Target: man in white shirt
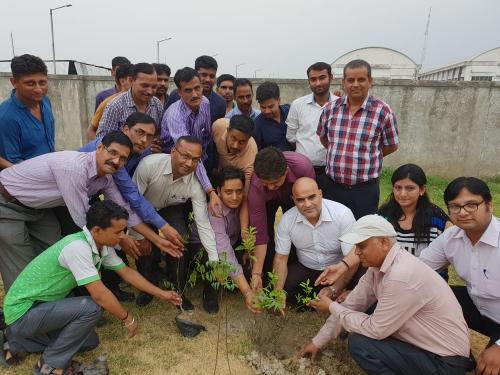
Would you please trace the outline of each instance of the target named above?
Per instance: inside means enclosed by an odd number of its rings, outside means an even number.
[[[139,190],[171,225],[184,237],[188,236],[187,209],[188,199],[191,201],[194,220],[198,229],[201,242],[208,255],[209,261],[218,261],[218,256],[214,233],[210,224],[208,216],[206,194],[193,172],[201,161],[202,153],[202,146],[200,141],[192,136],[180,136],[169,154],[154,154],[143,159],[138,166],[134,174],[133,179]],[[192,257],[196,255],[186,249],[182,258],[167,257],[167,271],[170,281],[175,282],[177,290],[183,290],[189,272],[188,266]],[[152,282],[157,283],[152,265],[152,254],[146,254],[136,262],[139,272]],[[138,295],[136,303],[141,306],[147,305],[153,298],[143,293]],[[193,306],[189,299],[183,297],[183,310],[192,310]]]
[[[338,97],[330,92],[330,85],[333,79],[330,64],[323,62],[317,62],[307,69],[308,82],[312,93],[302,97],[298,98],[292,102],[286,121],[287,129],[286,137],[289,142],[296,144],[296,151],[308,157],[311,161],[315,169],[316,177],[325,173],[326,157],[326,150],[322,145],[316,131],[321,113],[325,104],[330,101],[338,99]]]
[[[352,245],[339,242],[339,237],[348,231],[355,221],[353,214],[347,207],[339,203],[321,198],[322,194],[314,180],[308,177],[301,177],[295,182],[292,189],[292,195],[295,206],[286,212],[281,218],[276,231],[276,252],[273,265],[279,279],[277,288],[286,290],[288,303],[295,304],[297,294],[304,293],[300,287],[300,283],[309,279],[311,287],[313,282],[325,268],[340,261],[351,250]],[[333,286],[337,292],[345,286],[343,279]],[[294,245],[297,259],[290,259],[290,265],[288,262],[292,246]]]
[[[487,184],[477,178],[469,177],[459,177],[451,182],[447,187],[444,193],[444,199],[449,211],[450,217],[455,226],[448,229],[421,252],[420,259],[432,268],[437,270],[452,264],[460,278],[465,282],[466,286],[451,286],[462,308],[466,321],[470,328],[489,337],[490,341],[485,350],[478,356],[476,374],[500,374],[500,220],[492,215],[492,197]]]

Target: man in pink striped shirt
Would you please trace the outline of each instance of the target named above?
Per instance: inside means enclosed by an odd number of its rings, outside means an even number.
[[[318,310],[331,313],[325,324],[311,342],[303,348],[301,355],[311,354],[312,358],[333,338],[337,337],[343,329],[351,333],[349,337],[349,351],[359,366],[369,374],[463,374],[474,367],[473,361],[469,359],[470,346],[468,329],[459,304],[450,288],[438,274],[415,257],[400,248],[395,239],[396,233],[391,224],[378,215],[367,215],[358,220],[347,234],[343,235],[339,240],[356,245],[356,253],[360,258],[362,265],[369,268],[342,305],[323,296],[311,305]],[[374,311],[371,315],[363,313],[376,303]]]

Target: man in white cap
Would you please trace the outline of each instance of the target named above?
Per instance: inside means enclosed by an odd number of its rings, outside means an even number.
[[[359,366],[369,374],[464,374],[474,366],[473,361],[469,359],[470,346],[468,329],[459,304],[448,285],[436,272],[400,247],[396,241],[396,233],[391,224],[382,217],[375,215],[367,215],[358,220],[340,240],[355,245],[355,251],[364,267],[368,267],[367,272],[342,304],[334,302],[325,296],[310,304],[317,309],[332,314],[316,336],[301,351],[302,355],[310,354],[313,360],[321,348],[333,338],[337,337],[343,329],[351,333],[349,337],[349,351]],[[370,316],[364,312],[376,303],[374,311]]]

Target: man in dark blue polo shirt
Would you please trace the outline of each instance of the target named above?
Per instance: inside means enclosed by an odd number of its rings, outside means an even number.
[[[55,151],[55,135],[54,120],[50,100],[46,95],[48,90],[47,67],[40,58],[32,55],[25,54],[13,58],[11,62],[12,77],[11,82],[14,88],[9,98],[0,104],[0,170],[25,160],[47,153]]]
[[[290,106],[289,104],[280,105],[280,91],[278,86],[275,82],[265,81],[256,89],[256,98],[260,106],[261,113],[254,120],[255,125],[254,138],[257,144],[259,150],[271,146],[275,147],[283,151],[294,151],[293,145],[288,142],[286,138],[287,127],[286,122]]]
[[[210,101],[211,123],[215,122],[217,119],[224,118],[226,113],[226,104],[223,98],[213,91],[213,88],[216,81],[216,76],[218,65],[216,60],[210,56],[202,55],[195,60],[195,70],[198,71],[203,90],[203,95]],[[177,90],[174,90],[170,95],[167,102],[166,107],[167,108],[172,104],[180,99]]]

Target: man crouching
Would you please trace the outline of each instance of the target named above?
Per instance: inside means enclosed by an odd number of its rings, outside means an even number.
[[[318,351],[333,338],[338,336],[342,328],[349,332],[349,351],[359,366],[369,374],[384,374],[413,375],[426,374],[455,375],[463,374],[475,366],[469,358],[470,348],[469,335],[460,305],[444,280],[432,269],[403,249],[396,242],[396,233],[389,222],[377,215],[368,215],[359,219],[339,240],[356,246],[356,252],[363,266],[369,268],[356,287],[341,305],[321,295],[320,301],[311,303],[317,309],[331,314],[326,323],[310,343],[303,348],[302,355],[309,354],[314,358]],[[376,304],[372,314],[365,313],[369,308]]]
[[[121,320],[130,338],[138,333],[138,322],[118,301],[111,291],[104,286],[100,279],[99,272],[100,266],[115,271],[124,281],[140,290],[177,305],[181,304],[181,299],[175,292],[165,291],[151,284],[136,271],[125,265],[113,248],[120,240],[127,226],[128,215],[127,211],[112,201],[99,201],[91,206],[86,216],[87,225],[79,232],[65,237],[47,249],[28,264],[17,278],[5,297],[4,304],[4,313],[7,326],[4,339],[3,353],[5,361],[10,364],[16,364],[25,353],[44,352],[35,367],[34,374],[71,374],[76,373],[71,364],[75,352],[95,349],[99,342],[95,329],[103,309]],[[76,286],[84,286],[91,296],[67,297]]]

